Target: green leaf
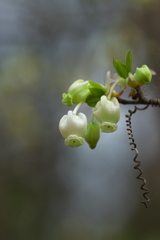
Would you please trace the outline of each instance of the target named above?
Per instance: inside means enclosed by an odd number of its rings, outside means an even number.
[[[126,57],[126,68],[129,74],[129,71],[131,74],[132,70],[132,56],[130,52],[130,50],[128,50]]]
[[[90,85],[89,89],[92,88],[101,89],[105,94],[106,90],[105,87],[95,82],[91,81],[89,81]]]
[[[85,103],[86,101],[86,105],[87,104],[91,107],[95,107],[95,106],[100,99],[100,97],[95,97],[91,95],[89,95],[86,100]]]
[[[90,91],[92,96],[97,97],[102,97],[100,96],[104,95],[104,91],[100,89],[96,88],[89,88]]]
[[[87,98],[85,102],[91,107],[95,107],[96,103],[100,100],[101,96],[104,95],[104,88],[103,90],[98,88],[92,88],[90,87],[89,89],[91,93]]]
[[[124,65],[121,61],[117,60],[114,60],[113,58],[113,64],[116,70],[116,71],[120,77],[125,78],[129,77],[128,76],[128,72],[125,63]]]

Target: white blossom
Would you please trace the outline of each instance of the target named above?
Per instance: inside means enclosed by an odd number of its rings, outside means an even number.
[[[94,115],[98,122],[99,121],[101,123],[100,127],[103,132],[112,132],[116,130],[117,128],[117,127],[116,123],[119,121],[120,117],[120,106],[118,101],[117,98],[113,97],[114,98],[109,99],[105,96],[103,95],[100,100],[96,105],[93,112]]]
[[[59,123],[59,129],[62,135],[65,139],[65,144],[71,147],[76,147],[80,146],[84,143],[83,139],[85,136],[87,129],[87,119],[84,113],[75,114],[73,111],[69,110],[67,115],[64,115],[61,119]]]

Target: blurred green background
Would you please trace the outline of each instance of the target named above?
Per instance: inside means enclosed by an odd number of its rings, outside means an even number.
[[[136,240],[160,240],[160,229],[159,225],[160,217],[160,156],[159,142],[160,130],[159,126],[160,110],[154,106],[142,112],[138,112],[132,119],[135,138],[139,149],[139,156],[150,193],[151,201],[148,210],[141,205],[142,195],[140,188],[140,182],[136,180],[137,172],[133,169],[134,165],[132,161],[134,154],[130,149],[125,123],[125,115],[130,107],[132,110],[134,106],[121,106],[121,119],[118,125],[118,130],[112,134],[102,134],[96,150],[91,150],[86,144],[80,148],[74,149],[65,146],[58,129],[59,120],[70,109],[61,104],[61,94],[66,92],[70,84],[77,79],[89,79],[103,84],[107,70],[114,72],[112,61],[113,56],[123,61],[127,50],[131,48],[134,68],[146,64],[157,73],[150,86],[145,87],[145,96],[149,98],[154,97],[160,97],[160,0],[59,0],[0,0],[0,163],[0,240],[7,240]],[[90,109],[86,106],[81,109],[89,117],[88,110]]]

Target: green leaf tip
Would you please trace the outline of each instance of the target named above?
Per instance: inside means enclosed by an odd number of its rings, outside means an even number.
[[[113,57],[113,65],[115,68],[118,75],[123,78],[127,78],[128,77],[128,73],[125,63],[124,65],[121,61],[117,60],[116,61]]]
[[[132,57],[131,52],[129,49],[126,55],[126,68],[129,74],[130,73],[132,72]]]
[[[128,74],[132,72],[132,56],[130,50],[128,50],[126,55],[125,64],[118,60],[115,60],[113,57],[113,66],[115,67],[117,74],[121,77],[126,79],[128,76]]]

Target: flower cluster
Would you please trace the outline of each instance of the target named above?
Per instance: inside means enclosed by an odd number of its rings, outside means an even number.
[[[126,87],[128,86],[131,88],[131,92],[129,96],[132,96],[132,89],[136,88],[144,84],[148,84],[151,82],[152,76],[150,69],[145,65],[140,68],[136,68],[135,73],[132,73],[132,57],[129,50],[126,56],[126,60],[125,64],[119,61],[113,59],[113,64],[117,73],[112,79],[109,71],[106,76],[106,81],[105,86],[89,80],[85,81],[81,79],[75,81],[69,88],[67,93],[63,93],[62,98],[63,96],[62,103],[68,106],[72,106],[73,104],[77,104],[73,111],[69,110],[67,115],[64,115],[61,119],[59,123],[59,129],[62,135],[65,139],[65,144],[71,147],[76,147],[81,146],[84,142],[84,138],[89,145],[91,149],[95,148],[100,137],[100,130],[105,133],[109,133],[113,132],[117,130],[117,124],[120,119],[120,105],[118,99],[119,96],[122,95]],[[93,108],[90,121],[88,124],[85,114],[81,113],[77,113],[80,106],[85,102],[89,107]],[[116,93],[115,88],[118,84],[120,88],[120,91]]]

